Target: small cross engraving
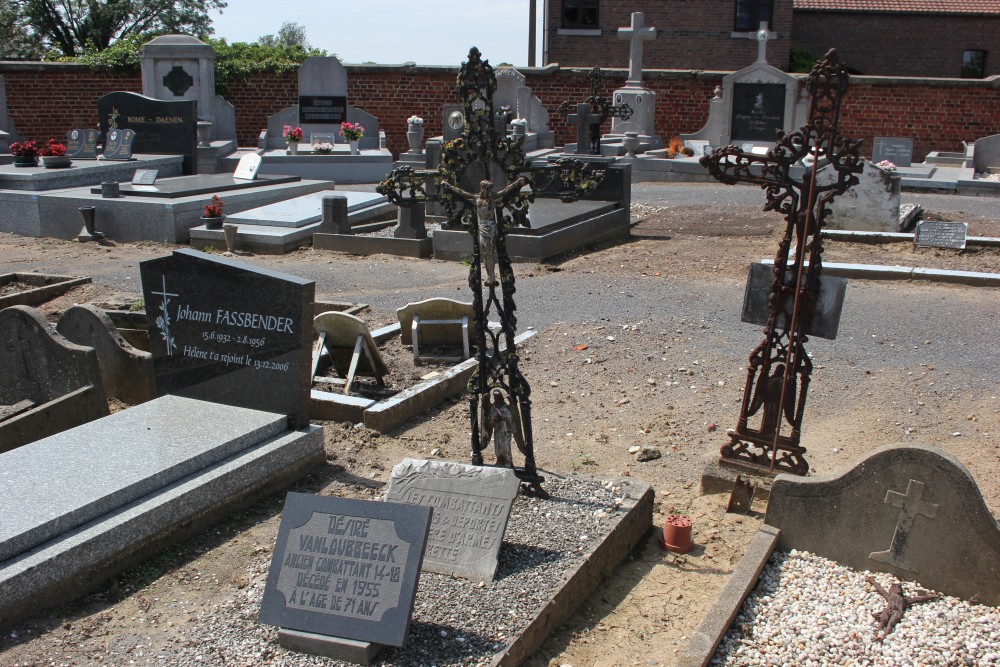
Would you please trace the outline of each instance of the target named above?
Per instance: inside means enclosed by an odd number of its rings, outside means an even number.
[[[870,553],[869,558],[873,560],[886,563],[895,567],[909,571],[915,571],[911,565],[902,554],[908,540],[909,533],[917,517],[924,516],[932,519],[936,518],[939,505],[928,502],[921,498],[926,487],[924,483],[910,478],[905,494],[890,490],[886,493],[885,503],[902,510],[897,521],[892,541],[888,549],[884,551]]]
[[[31,374],[30,367],[28,363],[27,354],[30,350],[30,343],[23,338],[21,325],[14,324],[7,336],[7,349],[11,356],[18,360],[25,376],[30,378]]]

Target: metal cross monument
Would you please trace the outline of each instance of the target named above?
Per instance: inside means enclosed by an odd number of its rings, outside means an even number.
[[[614,106],[610,99],[602,97],[601,93],[603,74],[599,67],[594,67],[587,77],[590,82],[590,96],[580,103],[573,105],[567,101],[561,104],[558,111],[567,115],[567,121],[577,125],[577,139],[576,154],[585,154],[589,146],[590,153],[600,154],[600,126],[609,118],[617,117],[627,121],[633,114],[633,109],[627,104]]]
[[[519,368],[514,340],[516,332],[515,280],[506,243],[508,231],[518,226],[529,226],[528,207],[537,195],[555,196],[566,202],[575,201],[598,187],[604,178],[603,165],[589,165],[569,158],[541,167],[526,166],[520,137],[499,137],[494,119],[493,97],[497,84],[493,69],[474,46],[458,75],[458,92],[464,103],[464,128],[461,136],[445,145],[438,170],[414,170],[409,167],[397,167],[376,189],[398,206],[412,206],[431,200],[440,200],[448,213],[449,228],[467,228],[474,240],[468,283],[472,291],[475,316],[477,369],[468,385],[471,426],[471,458],[474,465],[483,465],[483,452],[492,436],[496,449],[498,465],[510,465],[519,478],[544,495],[534,457],[531,421],[530,387]],[[512,438],[525,459],[523,467],[513,465],[510,448]],[[482,180],[468,192],[462,185],[473,176]],[[492,314],[500,320],[499,330],[486,326]],[[490,174],[505,181],[494,186]]]
[[[715,178],[727,184],[742,182],[759,184],[768,194],[764,209],[786,214],[787,227],[776,256],[764,339],[751,353],[737,429],[728,431],[731,441],[721,448],[721,462],[771,474],[777,471],[806,475],[809,470],[799,438],[812,364],[804,348],[820,289],[823,220],[831,201],[856,183],[863,166],[859,153],[861,141],[848,139],[839,134],[838,120],[849,77],[833,49],[812,69],[806,83],[811,97],[807,124],[797,131],[782,136],[766,156],[747,153],[732,145],[719,148],[701,160]],[[833,170],[832,183],[818,184],[816,171],[825,159]],[[800,181],[792,177],[792,166],[806,158],[809,162]],[[759,427],[749,428],[748,419],[762,411]],[[792,428],[786,436],[780,432],[785,423]],[[795,243],[794,257],[789,258],[791,243]]]

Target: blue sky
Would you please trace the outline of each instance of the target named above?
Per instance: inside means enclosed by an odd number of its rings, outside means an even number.
[[[276,34],[283,22],[295,22],[306,28],[306,36],[310,44],[336,54],[343,62],[356,63],[371,61],[381,64],[396,64],[412,61],[420,65],[460,65],[474,44],[493,65],[505,62],[518,66],[527,66],[529,0],[434,0],[427,2],[408,0],[307,1],[303,0],[228,0],[229,7],[221,13],[211,12],[216,37],[223,37],[230,41],[254,41],[263,34]],[[537,38],[537,64],[541,64],[541,27],[539,19]],[[537,0],[539,18],[545,0]]]

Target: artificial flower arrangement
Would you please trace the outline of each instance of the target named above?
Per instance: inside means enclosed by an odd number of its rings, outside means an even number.
[[[223,216],[223,208],[224,202],[217,195],[213,195],[210,203],[205,205],[203,217],[206,218],[219,218]]]
[[[512,109],[510,105],[502,105],[496,110],[496,115],[501,118],[505,118],[506,119],[512,117]]]
[[[19,157],[36,157],[40,154],[41,146],[38,141],[28,140],[21,142],[12,142],[9,147],[11,155]]]
[[[334,150],[333,144],[326,142],[317,142],[312,145],[312,149],[313,153],[323,155],[332,154]]]
[[[364,136],[365,128],[359,123],[352,123],[345,121],[341,124],[340,135],[349,141],[358,141]]]
[[[424,119],[416,115],[411,115],[407,120],[407,125],[424,125]]]
[[[897,171],[897,166],[892,162],[888,160],[883,160],[874,165],[878,168],[891,173]]]
[[[673,137],[668,143],[665,153],[667,158],[673,158],[681,155],[690,157],[694,155],[694,150],[691,148],[684,145],[682,140],[678,137]]]
[[[284,125],[283,130],[283,136],[287,143],[297,143],[302,141],[303,135],[301,127],[293,127],[289,125]]]
[[[51,137],[45,144],[40,147],[38,153],[42,156],[65,156],[67,149],[66,145],[60,143]]]
[[[519,126],[526,126],[527,124],[527,120],[523,118],[517,118],[511,121],[512,126],[518,125]]]

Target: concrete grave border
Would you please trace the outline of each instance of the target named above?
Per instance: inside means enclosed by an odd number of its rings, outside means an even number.
[[[21,282],[37,286],[33,289],[27,290],[0,297],[0,310],[15,305],[35,306],[61,295],[78,285],[92,283],[91,277],[79,277],[37,273],[30,273],[15,272],[0,275],[0,286],[14,282]]]

